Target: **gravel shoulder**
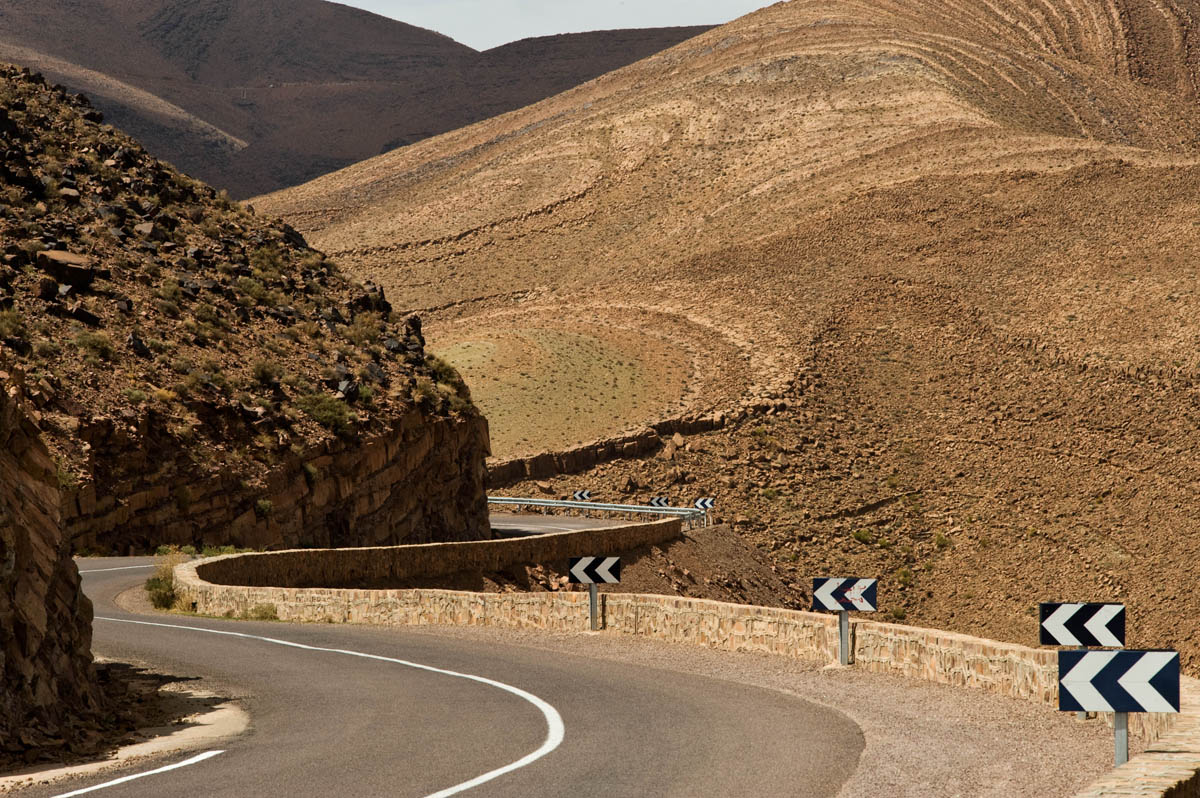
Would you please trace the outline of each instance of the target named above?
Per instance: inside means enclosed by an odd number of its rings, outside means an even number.
[[[525,646],[554,654],[578,655],[745,683],[781,692],[839,710],[860,726],[867,742],[854,775],[841,787],[840,798],[874,795],[892,798],[1039,796],[1070,796],[1111,768],[1112,732],[1100,719],[1077,721],[1072,713],[1061,713],[1049,707],[987,694],[983,691],[930,684],[754,653],[716,651],[626,636],[599,634],[558,635],[498,629],[437,627],[429,630],[405,629],[405,633],[426,634]],[[1143,743],[1131,739],[1131,756],[1141,752]]]

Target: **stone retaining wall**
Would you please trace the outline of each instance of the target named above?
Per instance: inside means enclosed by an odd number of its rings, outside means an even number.
[[[160,545],[233,545],[252,548],[368,546],[486,538],[490,535],[484,485],[488,435],[486,421],[480,416],[430,418],[415,409],[365,441],[333,440],[300,456],[291,455],[272,470],[263,485],[247,485],[236,475],[202,476],[170,436],[156,434],[153,422],[143,422],[140,430],[129,430],[109,422],[98,422],[81,434],[90,444],[95,462],[120,464],[97,476],[98,481],[64,495],[62,516],[75,548],[105,551],[152,550]]]
[[[559,561],[574,556],[603,556],[665,542],[679,537],[683,526],[678,518],[632,525],[498,540],[391,547],[326,550],[295,550],[231,556],[206,560],[196,567],[198,577],[213,584],[307,588],[335,588],[362,583],[399,582],[414,578],[438,577],[462,571],[493,573],[521,563]]]
[[[318,561],[329,557],[344,565],[350,555],[365,568],[373,559],[392,562],[406,573],[448,555],[450,564],[432,566],[442,574],[474,568],[488,570],[488,563],[548,561],[566,556],[567,539],[586,533],[565,533],[518,540],[401,548],[386,556],[378,548],[361,557],[350,552],[284,552],[266,555],[236,555],[178,566],[176,573],[177,590],[186,606],[205,615],[247,615],[258,605],[271,604],[281,620],[409,625],[443,624],[497,626],[565,633],[589,629],[587,593],[514,593],[492,594],[439,590],[366,590],[217,584],[202,577],[250,577],[261,585],[271,581],[271,567],[280,567],[274,580],[293,583],[330,575]],[[838,639],[837,618],[833,615],[660,595],[601,593],[601,621],[606,630],[731,651],[755,651],[831,663],[837,660]],[[852,619],[853,667],[926,681],[986,690],[1000,695],[1057,706],[1057,653],[950,632]],[[1077,798],[1113,798],[1132,795],[1171,798],[1200,797],[1200,680],[1182,678],[1182,714],[1130,714],[1130,733],[1148,741],[1148,750],[1079,793]],[[625,528],[607,538],[612,547],[599,551],[596,537],[580,546],[575,553],[608,554],[646,544],[653,528],[679,522],[671,521]],[[498,548],[496,544],[523,544],[520,550]]]
[[[638,458],[656,451],[663,446],[662,436],[676,434],[688,435],[723,428],[728,420],[724,414],[713,413],[709,415],[662,420],[641,431],[591,442],[568,450],[493,461],[488,464],[488,484],[491,489],[501,488],[529,479],[545,479],[562,474],[580,473],[602,463],[620,459]]]

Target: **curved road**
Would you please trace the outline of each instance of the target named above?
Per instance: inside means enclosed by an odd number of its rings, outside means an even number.
[[[172,615],[131,615],[113,604],[116,594],[145,580],[148,558],[79,559],[85,590],[95,604],[94,650],[106,658],[147,662],[173,675],[202,677],[249,694],[250,732],[218,746],[224,752],[191,765],[88,793],[97,796],[237,797],[258,796],[491,796],[525,798],[536,795],[599,794],[607,796],[832,796],[853,771],[864,743],[860,729],[843,715],[783,694],[729,682],[581,657],[553,656],[516,646],[479,643],[393,628],[230,621]],[[179,752],[117,771],[20,792],[29,796],[55,796],[189,759],[202,751]],[[470,786],[479,776],[505,767],[513,769],[479,786]]]

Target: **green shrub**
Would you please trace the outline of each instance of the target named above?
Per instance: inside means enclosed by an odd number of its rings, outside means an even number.
[[[345,334],[347,339],[360,346],[365,346],[379,342],[381,331],[381,323],[378,313],[360,313],[346,329]]]
[[[864,544],[869,544],[873,541],[874,537],[870,530],[866,528],[860,528],[853,531],[852,536],[857,542]]]
[[[300,409],[317,423],[337,433],[344,432],[349,426],[353,418],[347,406],[342,402],[327,394],[319,393],[310,393],[299,398],[296,403]]]
[[[279,250],[273,246],[258,248],[250,254],[250,264],[254,277],[264,282],[276,282],[281,278],[284,262]]]
[[[944,550],[952,545],[951,539],[942,533],[936,533],[933,540],[935,548],[939,550]]]
[[[269,517],[274,511],[273,503],[268,499],[261,499],[256,502],[255,507],[255,514],[261,518]]]
[[[255,380],[260,384],[264,386],[269,386],[280,380],[283,374],[282,368],[276,363],[266,360],[257,360],[252,367],[252,374]]]
[[[116,348],[110,337],[105,333],[100,333],[88,331],[81,331],[74,338],[76,345],[85,352],[104,361],[111,361],[115,359],[116,353]]]
[[[895,576],[898,583],[903,587],[909,587],[913,582],[913,572],[907,567],[903,567],[896,571]]]
[[[152,604],[155,608],[165,610],[172,609],[178,601],[174,579],[174,568],[187,559],[185,555],[174,547],[160,547],[159,551],[167,550],[161,558],[154,573],[145,583],[145,589]]]
[[[247,277],[240,277],[236,283],[237,289],[243,294],[256,302],[261,303],[267,298],[268,293],[266,288],[260,281]]]
[[[155,291],[155,295],[161,300],[178,305],[183,299],[183,295],[181,287],[177,281],[172,279],[168,279]]]
[[[25,330],[24,319],[18,312],[11,310],[0,311],[0,338],[24,338]]]

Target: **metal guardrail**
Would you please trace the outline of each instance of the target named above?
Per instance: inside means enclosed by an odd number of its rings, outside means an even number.
[[[512,497],[493,497],[489,496],[487,500],[489,505],[519,507],[533,507],[567,509],[614,513],[640,514],[677,517],[682,519],[687,527],[699,526],[704,527],[708,526],[708,515],[706,511],[692,507],[658,507],[642,505],[631,505],[528,498]]]

